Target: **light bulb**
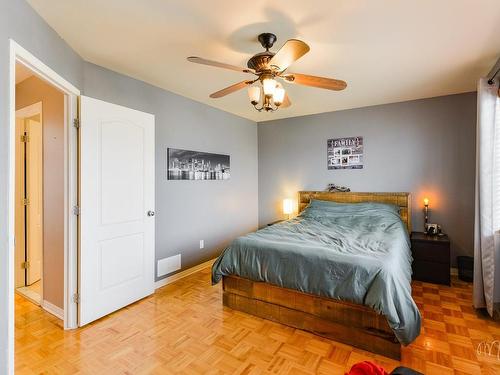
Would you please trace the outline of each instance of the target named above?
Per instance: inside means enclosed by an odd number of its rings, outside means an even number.
[[[429,199],[428,198],[424,198],[424,206],[428,206],[429,204]]]
[[[258,104],[260,100],[261,90],[262,89],[258,86],[252,86],[248,87],[248,95],[251,102],[254,105]]]
[[[285,96],[285,90],[281,87],[276,87],[275,91],[273,95],[273,100],[275,105],[278,106],[282,104]]]
[[[272,78],[266,78],[262,80],[263,90],[264,94],[266,97],[270,97],[274,95],[276,88],[276,81]]]

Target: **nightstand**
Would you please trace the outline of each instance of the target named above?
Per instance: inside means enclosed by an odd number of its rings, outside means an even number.
[[[450,241],[447,235],[428,235],[422,232],[412,232],[411,237],[411,247],[413,259],[412,270],[413,268],[413,279],[428,282],[440,284],[450,285]]]

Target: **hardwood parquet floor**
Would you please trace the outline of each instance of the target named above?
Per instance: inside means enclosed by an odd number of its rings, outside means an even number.
[[[298,330],[222,307],[221,285],[210,286],[210,269],[206,269],[159,290],[153,295],[78,330],[62,331],[61,321],[21,297],[16,295],[16,374],[246,374],[344,374],[353,364],[363,360],[371,360],[383,366],[389,371],[401,363]],[[413,282],[413,296],[423,316],[423,328],[420,337],[402,352],[402,364],[429,375],[468,374],[500,374],[500,362],[495,347],[491,356],[477,353],[477,346],[482,342],[500,341],[500,324],[478,315],[471,305],[471,285],[454,279],[451,287]]]

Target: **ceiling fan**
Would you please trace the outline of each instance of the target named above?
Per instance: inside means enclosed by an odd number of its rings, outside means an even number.
[[[262,33],[257,37],[265,51],[256,54],[247,61],[247,69],[228,64],[193,56],[186,59],[191,62],[252,74],[258,78],[242,81],[211,94],[210,98],[220,98],[244,88],[248,86],[248,93],[251,103],[257,111],[274,111],[281,107],[289,107],[291,102],[281,83],[276,79],[291,83],[338,91],[346,88],[346,82],[334,79],[303,74],[286,72],[289,66],[308,52],[310,48],[305,42],[295,39],[288,40],[276,53],[269,51],[277,40],[276,34],[268,33]],[[257,82],[261,84],[252,85]]]

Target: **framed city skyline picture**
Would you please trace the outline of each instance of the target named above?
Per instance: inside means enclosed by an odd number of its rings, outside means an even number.
[[[188,150],[169,148],[167,150],[167,180],[226,180],[230,179],[230,155],[218,154]]]
[[[353,137],[330,139],[327,142],[327,167],[329,170],[342,169],[363,169],[363,136],[356,136],[358,137]]]

